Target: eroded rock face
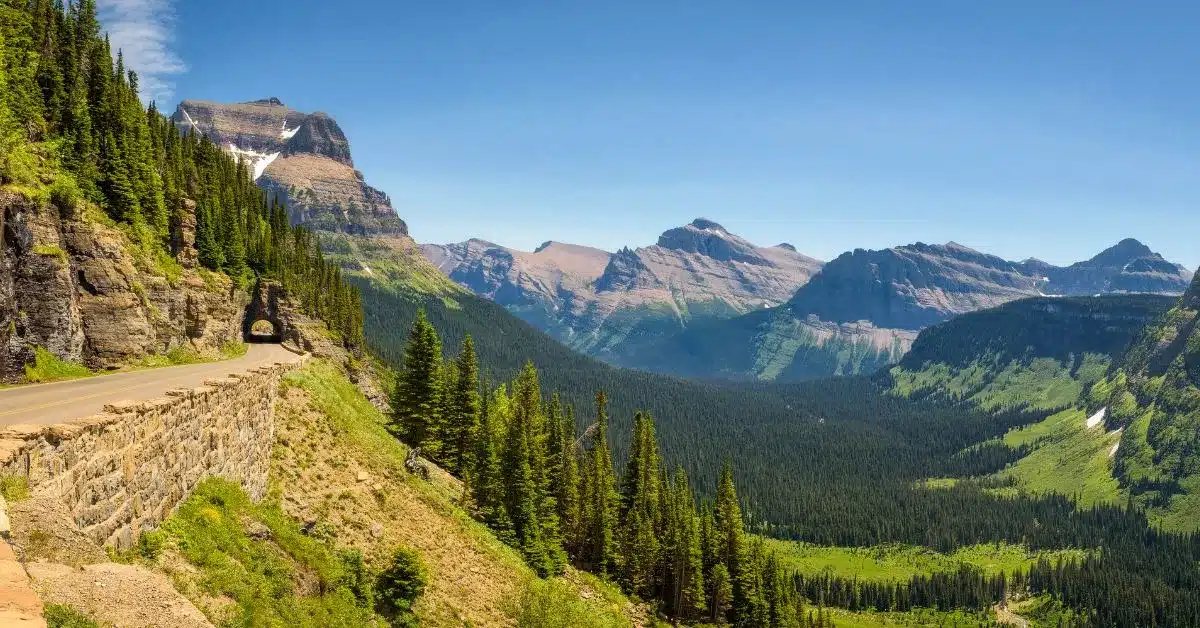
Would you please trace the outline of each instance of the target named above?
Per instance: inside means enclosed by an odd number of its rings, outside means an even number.
[[[493,300],[572,347],[615,362],[635,345],[677,332],[700,320],[730,317],[784,302],[819,269],[822,263],[785,247],[760,248],[711,221],[701,219],[663,233],[656,245],[610,253],[594,248],[548,241],[531,254],[479,240],[447,245],[421,245],[424,255],[452,279],[477,294]]]
[[[407,226],[396,214],[387,195],[367,185],[361,172],[355,170],[347,137],[332,117],[322,112],[307,114],[290,109],[275,98],[245,103],[229,104],[187,99],[177,107],[172,119],[181,131],[200,133],[247,163],[259,185],[287,203],[292,223],[304,225],[314,230],[359,235],[407,235]]]
[[[62,215],[55,206],[13,194],[0,195],[0,214],[4,215],[2,246],[0,253],[0,381],[18,379],[23,373],[23,366],[33,360],[35,347],[44,347],[58,357],[97,369],[115,367],[186,344],[202,352],[214,352],[226,343],[240,339],[241,309],[249,297],[223,277],[206,272],[207,282],[185,261],[196,259],[192,242],[184,243],[178,255],[186,270],[176,285],[166,278],[137,268],[120,231],[71,215]]]

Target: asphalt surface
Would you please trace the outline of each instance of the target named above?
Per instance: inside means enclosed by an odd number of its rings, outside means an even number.
[[[277,362],[290,363],[301,357],[276,344],[251,344],[243,357],[218,362],[151,369],[44,384],[29,385],[0,390],[0,427],[19,424],[53,424],[102,413],[105,405],[120,401],[143,401],[162,396],[169,390],[201,386],[206,379],[219,378]]]

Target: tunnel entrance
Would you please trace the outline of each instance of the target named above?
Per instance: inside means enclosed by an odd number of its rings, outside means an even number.
[[[271,321],[264,319],[260,319],[253,322],[246,334],[245,342],[252,343],[278,343],[282,342],[282,336],[276,324]]]
[[[242,323],[244,341],[248,343],[279,343],[286,341],[298,342],[298,335],[289,323],[290,315],[281,286],[274,282],[263,280],[258,282],[251,294],[251,299],[246,307]]]

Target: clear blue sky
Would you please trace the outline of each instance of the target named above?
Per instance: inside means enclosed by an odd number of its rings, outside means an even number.
[[[128,46],[144,49],[132,62],[156,71],[168,110],[182,97],[242,101],[275,95],[294,108],[332,113],[350,136],[356,162],[373,185],[387,191],[418,241],[446,242],[481,237],[527,250],[548,239],[612,248],[651,244],[666,229],[704,215],[762,245],[788,241],[804,252],[827,260],[848,249],[953,240],[1013,259],[1035,256],[1060,264],[1086,258],[1124,237],[1138,237],[1176,262],[1200,266],[1200,5],[1192,3],[890,1],[862,2],[561,1],[317,2],[306,0],[204,0],[100,0]]]

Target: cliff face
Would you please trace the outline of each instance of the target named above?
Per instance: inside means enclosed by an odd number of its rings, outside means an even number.
[[[783,247],[760,248],[711,221],[700,219],[663,233],[656,245],[610,253],[593,248],[549,241],[530,254],[479,240],[447,245],[421,245],[425,256],[457,283],[498,303],[572,347],[618,363],[636,347],[677,332],[700,321],[725,318],[782,303],[822,266],[820,262]]]
[[[407,235],[407,227],[394,210],[387,195],[365,183],[362,173],[355,170],[347,137],[333,118],[323,113],[307,114],[290,109],[274,98],[245,103],[228,104],[188,99],[179,105],[171,118],[182,132],[195,132],[206,136],[215,143],[243,160],[260,186],[287,202],[292,222],[318,230],[359,235]]]
[[[286,204],[291,224],[305,226],[316,234],[327,259],[339,265],[343,272],[388,289],[450,296],[460,290],[426,261],[385,193],[367,184],[362,173],[355,169],[348,138],[333,118],[322,112],[307,114],[288,108],[276,98],[233,104],[199,100],[184,100],[170,117],[182,133],[200,133],[243,161],[258,185]]]
[[[182,273],[170,277],[150,260],[139,258],[121,231],[44,202],[9,193],[0,194],[0,381],[12,381],[23,375],[23,366],[32,361],[36,347],[43,347],[63,359],[84,364],[94,369],[112,368],[177,347],[187,346],[203,353],[217,352],[223,344],[241,339],[241,311],[249,297],[223,277],[195,269],[194,241],[179,242]]]

